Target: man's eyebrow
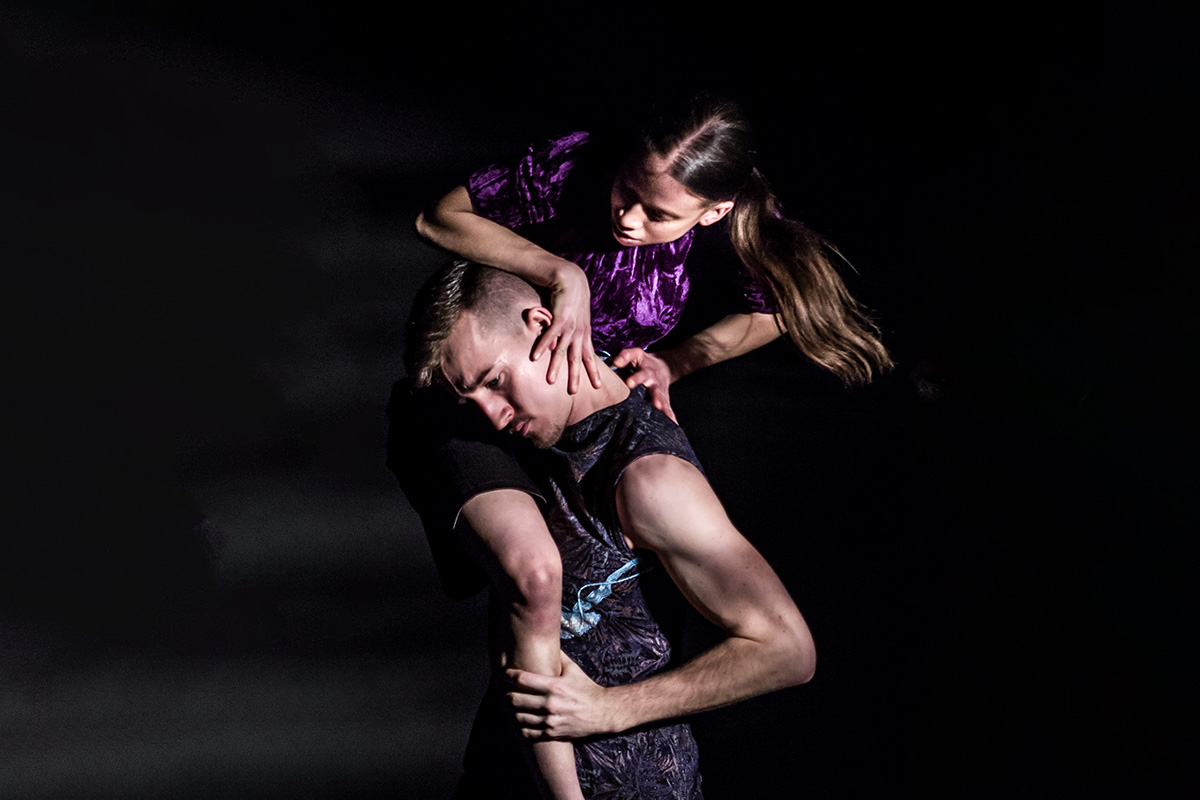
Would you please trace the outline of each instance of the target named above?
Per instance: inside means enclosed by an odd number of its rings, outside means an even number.
[[[494,365],[483,368],[473,380],[464,384],[455,385],[455,390],[464,395],[469,394],[477,389],[484,381],[493,368]]]

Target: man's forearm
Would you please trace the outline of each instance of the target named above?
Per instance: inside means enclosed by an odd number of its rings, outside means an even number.
[[[646,724],[699,713],[806,682],[811,679],[815,669],[815,651],[806,630],[792,632],[775,642],[767,643],[740,638],[729,638],[681,666],[639,682],[603,689],[602,700],[610,734]]]
[[[510,623],[513,635],[511,662],[514,667],[545,675],[556,675],[561,668],[559,638],[559,610],[556,602],[552,624],[547,625],[544,613],[528,614],[524,608],[515,608],[510,613]],[[581,796],[577,777],[573,744],[565,741],[534,742],[531,746],[533,759],[552,800],[574,800]]]
[[[510,604],[509,619],[512,635],[511,662],[514,667],[545,675],[558,675],[561,669],[560,652],[560,579],[554,587],[553,603],[546,603],[545,598],[523,597]],[[536,767],[545,783],[545,788],[552,800],[574,800],[580,796],[572,743],[560,741],[532,742],[531,751]]]
[[[471,528],[467,543],[484,565],[507,611],[509,640],[503,646],[506,660],[514,667],[553,677],[561,673],[560,631],[562,579],[560,558],[534,500],[522,491],[503,489],[478,494],[465,503],[461,515]],[[582,800],[575,767],[573,748],[570,742],[541,742],[533,745],[530,752],[533,767],[544,781],[543,788],[552,800]]]

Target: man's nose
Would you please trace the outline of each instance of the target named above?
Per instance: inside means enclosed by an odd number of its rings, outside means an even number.
[[[501,431],[505,429],[511,421],[514,415],[511,405],[497,396],[476,396],[474,399],[496,430]]]

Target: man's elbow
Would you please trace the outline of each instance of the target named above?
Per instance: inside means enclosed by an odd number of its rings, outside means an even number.
[[[816,665],[816,651],[810,639],[807,644],[797,656],[795,660],[795,669],[794,673],[795,685],[807,683],[812,680],[815,675]]]
[[[526,559],[518,565],[514,565],[510,572],[511,585],[508,598],[514,614],[534,624],[558,624],[560,613],[562,593],[562,569],[559,554],[555,551]]]
[[[785,661],[787,665],[785,669],[785,678],[789,687],[810,682],[816,673],[816,651],[812,636],[802,618],[797,613],[797,619],[789,625],[784,639]]]

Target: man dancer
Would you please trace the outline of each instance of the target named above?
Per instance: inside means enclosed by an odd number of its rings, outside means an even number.
[[[579,780],[586,797],[694,799],[701,796],[695,743],[686,724],[666,721],[808,681],[816,665],[809,630],[781,582],[759,554],[731,524],[704,477],[681,430],[647,402],[643,388],[631,391],[615,373],[604,372],[599,389],[585,382],[576,395],[569,394],[564,383],[547,384],[543,367],[528,355],[553,318],[532,285],[504,271],[459,261],[438,272],[423,289],[424,309],[415,309],[410,329],[410,372],[447,383],[459,396],[473,401],[496,429],[510,431],[541,448],[531,471],[545,485],[547,521],[562,558],[563,592],[562,650],[593,682],[618,694],[621,713],[613,713],[614,703],[595,704],[600,716],[563,733],[605,733],[575,743]],[[652,586],[665,575],[726,636],[716,646],[680,667],[670,668],[671,651]],[[486,714],[480,713],[463,781],[497,789],[495,774],[513,759],[501,736],[487,736]]]

